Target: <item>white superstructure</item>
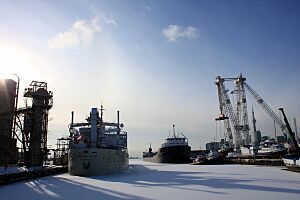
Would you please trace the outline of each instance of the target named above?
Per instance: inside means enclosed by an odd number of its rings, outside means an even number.
[[[182,134],[185,137],[182,137],[176,136],[175,131],[175,125],[173,125],[173,136],[171,137],[166,138],[164,143],[160,146],[162,147],[179,146],[188,146],[188,141],[186,137]]]

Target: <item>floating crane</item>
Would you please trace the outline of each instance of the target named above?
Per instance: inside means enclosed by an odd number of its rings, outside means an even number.
[[[220,120],[224,121],[225,132],[229,139],[229,142],[232,142],[236,148],[246,143],[246,145],[251,143],[250,139],[249,130],[248,116],[246,94],[246,89],[253,98],[261,107],[267,114],[281,129],[284,135],[286,136],[287,129],[286,126],[278,116],[274,112],[262,98],[247,82],[246,84],[246,79],[241,73],[238,77],[234,78],[222,78],[218,75],[216,78],[215,84],[217,87],[219,102],[219,106],[221,114],[214,120]],[[234,81],[235,89],[232,93],[236,95],[235,110],[232,104],[228,95],[228,91],[225,87],[224,82],[227,81]],[[233,128],[233,134],[231,133]]]
[[[217,77],[216,78],[215,85],[217,86],[219,101],[219,106],[221,114],[220,115],[216,120],[224,120],[224,125],[226,134],[230,143],[234,144],[237,147],[241,145],[242,143],[242,137],[240,133],[240,127],[238,121],[237,115],[235,114],[228,94],[228,90],[225,87],[224,82],[230,80],[236,80],[233,78],[222,78],[219,76]],[[233,128],[233,133],[232,135],[232,130],[230,125],[230,121]]]

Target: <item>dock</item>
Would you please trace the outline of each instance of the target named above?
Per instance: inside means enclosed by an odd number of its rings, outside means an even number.
[[[229,164],[237,164],[254,165],[273,166],[284,166],[284,163],[282,159],[275,159],[253,158],[238,158],[234,159],[226,159],[226,163]]]
[[[4,172],[0,174],[0,186],[12,183],[28,180],[36,179],[41,177],[54,175],[57,174],[65,173],[68,171],[67,166],[46,166],[48,167],[43,167],[28,169],[21,171],[19,171],[7,173]]]

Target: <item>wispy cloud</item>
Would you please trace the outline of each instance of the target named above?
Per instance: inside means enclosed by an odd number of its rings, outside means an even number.
[[[114,26],[118,25],[117,21],[115,20],[114,19],[114,14],[112,13],[108,13],[110,14],[105,14],[100,18],[103,19],[106,24],[111,25],[116,25]]]
[[[117,22],[114,20],[110,18],[105,18],[105,22],[108,24],[115,25],[117,25]]]
[[[67,47],[84,46],[90,44],[94,37],[96,33],[101,32],[102,29],[99,23],[99,21],[98,17],[95,17],[95,18],[89,21],[85,20],[78,20],[74,22],[71,28],[63,32],[58,33],[55,37],[51,38],[48,42],[48,45],[52,48],[63,48]]]
[[[148,12],[151,12],[152,10],[153,9],[149,6],[145,6],[145,10]]]
[[[190,26],[186,27],[186,28],[178,26],[179,25],[170,25],[166,28],[164,28],[162,32],[165,37],[171,42],[175,42],[180,38],[190,39],[194,39],[198,37],[198,29],[194,27]]]

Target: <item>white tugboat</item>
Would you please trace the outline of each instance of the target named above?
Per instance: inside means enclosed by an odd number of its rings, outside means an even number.
[[[85,123],[73,123],[73,111],[72,114],[72,120],[70,126],[70,138],[71,138],[69,151],[68,170],[70,175],[87,176],[92,176],[112,174],[128,169],[129,161],[127,146],[127,132],[122,131],[123,125],[119,123],[119,110],[117,113],[118,122],[116,123],[103,122],[103,106],[101,106],[100,112],[100,116],[97,108],[92,108],[90,115]]]

